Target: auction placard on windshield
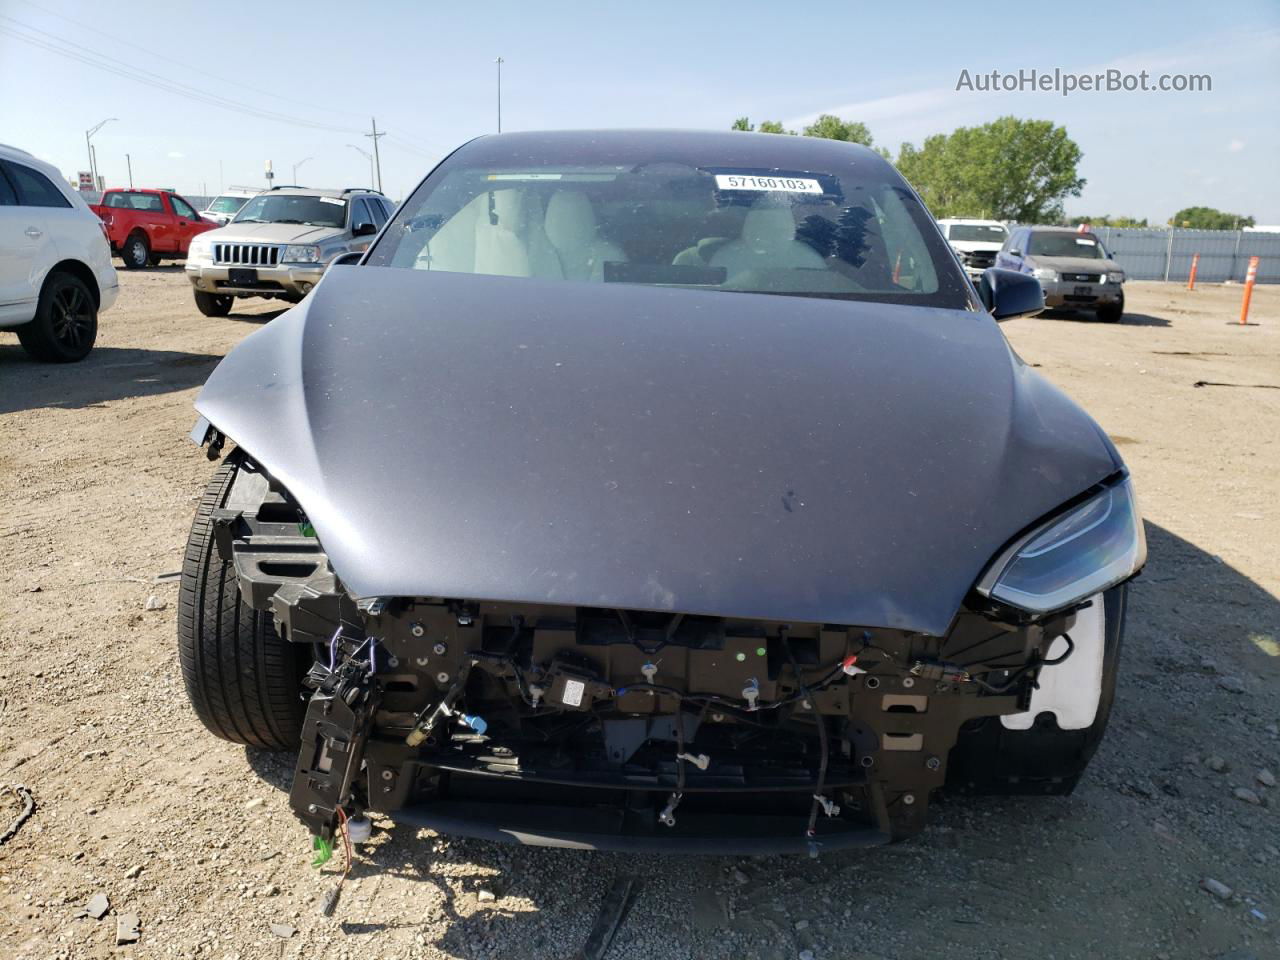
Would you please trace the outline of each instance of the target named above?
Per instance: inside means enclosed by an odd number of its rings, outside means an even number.
[[[816,179],[728,174],[716,174],[715,179],[717,190],[743,190],[805,193],[822,195],[823,189]]]

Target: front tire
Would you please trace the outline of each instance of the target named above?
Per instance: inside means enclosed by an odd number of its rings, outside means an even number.
[[[1119,299],[1116,303],[1103,306],[1098,309],[1096,314],[1099,321],[1109,323],[1116,323],[1120,321],[1123,315],[1124,309],[1124,297],[1121,291]]]
[[[140,233],[134,233],[127,238],[121,252],[122,259],[126,268],[131,269],[139,269],[148,265],[151,257],[149,243],[144,235]]]
[[[233,564],[223,561],[216,547],[212,519],[214,511],[225,504],[242,462],[234,455],[217,468],[198,507],[188,541],[180,583],[177,630],[180,666],[189,699],[201,723],[213,734],[230,742],[274,750],[292,750],[298,747],[304,711],[301,680],[308,665],[298,647],[277,635],[271,613],[252,609],[241,598]]]
[[[41,291],[35,318],[16,330],[22,345],[28,354],[38,361],[54,363],[78,362],[88,355],[96,340],[98,325],[98,307],[94,295],[83,281],[70,273],[58,272],[50,275]]]
[[[217,295],[195,290],[194,297],[197,308],[205,317],[225,317],[230,313],[233,297],[226,295]]]

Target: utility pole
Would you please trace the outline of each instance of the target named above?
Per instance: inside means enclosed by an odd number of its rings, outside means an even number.
[[[363,135],[371,138],[373,142],[374,157],[377,183],[376,185],[379,192],[382,192],[382,187],[378,141],[379,138],[386,135],[385,131],[381,132],[377,131],[376,124],[376,118],[371,118],[372,132]]]
[[[129,189],[133,189],[133,183],[131,167],[131,158],[129,153],[126,153],[126,160],[128,172]]]
[[[501,133],[502,128],[501,123],[501,67],[504,61],[502,57],[498,56],[495,60],[497,67],[497,132]]]
[[[101,181],[100,174],[97,173],[96,154],[96,148],[92,144],[90,148],[92,168],[94,172],[94,182],[95,190],[102,191],[104,186]]]

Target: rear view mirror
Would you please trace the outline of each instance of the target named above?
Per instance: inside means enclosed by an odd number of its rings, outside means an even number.
[[[1039,281],[1034,277],[1006,269],[990,268],[982,273],[978,286],[979,296],[986,308],[997,321],[1034,316],[1045,310],[1043,291]]]
[[[378,229],[371,221],[354,225],[352,232],[354,237],[368,236],[376,234]]]

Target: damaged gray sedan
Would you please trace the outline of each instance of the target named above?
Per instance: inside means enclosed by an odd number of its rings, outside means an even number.
[[[1070,793],[1100,741],[1112,703],[1128,582],[1145,562],[1143,529],[1123,460],[1095,422],[1012,352],[996,322],[1043,309],[1036,279],[993,269],[971,287],[920,200],[888,163],[863,147],[813,138],[650,131],[505,134],[471,141],[442,162],[407,199],[359,264],[336,265],[305,301],[246,339],[218,366],[198,398],[194,439],[222,460],[195,515],[183,572],[178,638],[188,694],[204,726],[225,740],[299,753],[290,804],[322,840],[368,810],[451,834],[596,849],[722,852],[823,852],[906,837],[923,829],[934,792]]]

